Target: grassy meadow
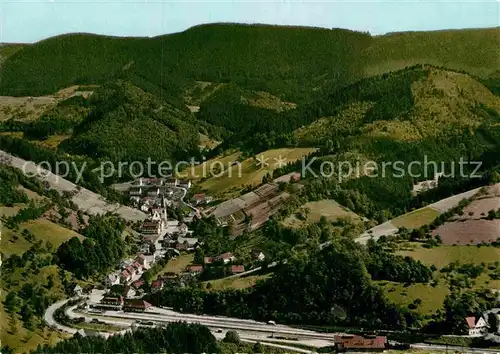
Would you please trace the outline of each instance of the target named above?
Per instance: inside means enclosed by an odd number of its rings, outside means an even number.
[[[203,282],[205,287],[209,282],[211,285],[211,289],[214,290],[239,289],[243,289],[255,286],[258,281],[267,279],[273,275],[270,274],[263,275],[251,275],[244,277],[239,277],[227,279],[219,279]]]
[[[302,220],[293,214],[287,217],[283,222],[284,225],[288,227],[300,227],[306,224],[317,223],[323,215],[329,221],[335,221],[341,219],[362,220],[357,214],[342,206],[334,200],[328,199],[318,201],[310,202],[303,205],[297,212],[307,216],[306,220]]]
[[[262,182],[262,178],[279,167],[278,161],[283,161],[284,164],[296,161],[316,150],[316,148],[282,148],[269,150],[246,159],[239,164],[235,164],[230,167],[232,161],[236,161],[238,155],[234,154],[220,158],[213,159],[206,162],[207,170],[212,166],[215,161],[220,161],[224,167],[225,173],[221,169],[221,176],[213,176],[200,182],[200,187],[209,193],[215,195],[221,195],[237,191],[245,186],[252,185],[257,185]],[[198,171],[201,172],[203,167],[201,165]],[[259,161],[266,161],[261,165]]]
[[[408,213],[394,219],[390,222],[396,227],[404,227],[408,229],[413,229],[418,228],[424,225],[429,224],[438,216],[441,214],[438,211],[429,207],[419,209]]]

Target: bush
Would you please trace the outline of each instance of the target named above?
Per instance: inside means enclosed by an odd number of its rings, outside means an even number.
[[[240,339],[239,334],[235,331],[228,331],[225,336],[224,341],[224,342],[238,344],[240,343]]]

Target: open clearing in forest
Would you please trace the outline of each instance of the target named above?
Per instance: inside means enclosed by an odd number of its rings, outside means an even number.
[[[301,220],[294,214],[287,217],[283,222],[284,225],[288,227],[300,227],[306,224],[318,222],[323,215],[328,221],[335,221],[341,219],[348,219],[354,221],[361,221],[362,219],[358,215],[331,199],[324,199],[324,200],[309,202],[305,204],[296,211],[296,214],[300,213],[307,216],[307,220]],[[307,208],[308,212],[304,212]]]
[[[239,153],[236,153],[222,158],[218,158],[210,160],[205,163],[205,168],[207,173],[211,170],[220,173],[200,182],[200,187],[212,195],[219,196],[230,193],[235,194],[242,188],[246,186],[255,186],[260,184],[265,176],[281,166],[294,162],[315,151],[317,148],[283,148],[279,149],[273,149],[257,154],[253,157],[248,158],[241,162],[238,162]],[[194,169],[198,176],[202,176],[203,166],[201,165]]]

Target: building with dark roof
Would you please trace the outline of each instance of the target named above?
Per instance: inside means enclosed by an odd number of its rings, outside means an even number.
[[[387,341],[387,336],[369,336],[347,335],[341,336],[335,336],[334,338],[335,344],[337,351],[353,351],[358,352],[363,351],[370,352],[383,351],[386,349]]]

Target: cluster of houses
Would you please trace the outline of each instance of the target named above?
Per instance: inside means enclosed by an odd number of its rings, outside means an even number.
[[[136,257],[136,260],[126,260],[121,263],[121,268],[119,270],[107,275],[105,279],[105,284],[107,287],[111,287],[114,285],[118,285],[122,284],[125,285],[129,284],[132,280],[140,278],[140,277],[149,267],[148,261],[145,255],[141,254]]]
[[[140,178],[135,181],[129,189],[129,198],[142,208],[144,204],[146,207],[153,206],[161,197],[172,198],[177,187],[188,189],[191,187],[191,181],[187,180],[180,180],[176,178]]]
[[[215,257],[204,257],[203,265],[191,265],[186,268],[187,272],[191,274],[196,275],[201,274],[206,267],[213,266],[226,266],[228,271],[232,275],[239,274],[245,272],[245,265],[235,264],[237,259],[231,252],[227,252]],[[252,259],[255,261],[265,261],[265,255],[259,250],[252,250]]]
[[[197,238],[190,237],[192,233],[186,224],[177,220],[168,220],[166,198],[160,197],[160,205],[156,205],[148,210],[149,214],[148,218],[143,223],[141,229],[141,243],[139,247],[139,253],[135,259],[128,259],[121,262],[120,267],[106,277],[105,281],[105,285],[109,288],[115,285],[125,285],[127,290],[122,294],[126,298],[134,297],[134,292],[139,292],[143,282],[141,279],[142,274],[152,266],[160,259],[167,256],[170,258],[179,256],[181,251],[193,251],[201,245]],[[160,289],[164,286],[158,282],[152,284],[152,290]]]

